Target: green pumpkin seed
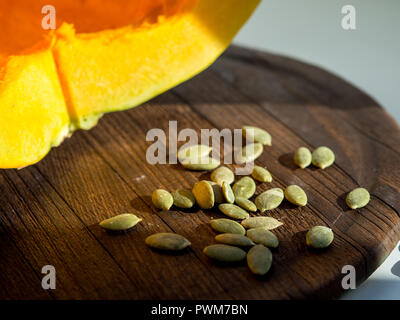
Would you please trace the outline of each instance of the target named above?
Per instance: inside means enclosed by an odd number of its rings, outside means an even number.
[[[256,143],[252,144],[249,144],[242,148],[240,152],[238,153],[236,157],[237,163],[241,164],[251,162],[258,158],[262,153],[263,151],[263,145],[260,143]]]
[[[220,211],[231,218],[236,219],[245,219],[249,217],[249,215],[246,211],[239,207],[233,204],[223,203],[225,204],[220,204],[218,207]]]
[[[222,188],[222,192],[224,197],[226,201],[226,202],[230,203],[234,203],[235,199],[235,197],[231,187],[226,181],[223,181]]]
[[[315,226],[307,232],[306,237],[306,244],[314,248],[325,248],[329,246],[332,242],[334,238],[334,236],[333,232],[330,228],[323,226]]]
[[[99,225],[103,228],[109,230],[115,231],[119,231],[126,230],[131,228],[141,221],[142,221],[142,219],[137,217],[136,215],[127,213],[124,213],[102,221]]]
[[[255,142],[262,143],[260,144],[271,146],[272,144],[272,139],[270,134],[265,130],[257,127],[251,126],[243,126],[242,129],[242,134],[249,140],[251,140]]]
[[[273,258],[270,250],[266,247],[261,244],[252,247],[247,254],[247,263],[250,270],[255,274],[260,275],[264,275],[270,270],[272,263]]]
[[[246,176],[240,179],[233,185],[232,189],[235,196],[236,197],[240,197],[248,199],[253,196],[256,190],[256,185],[254,181],[251,177]]]
[[[270,182],[272,181],[272,177],[269,171],[262,167],[258,166],[254,166],[254,168],[251,175],[256,180],[262,182]]]
[[[178,234],[172,233],[157,233],[150,236],[145,239],[145,243],[150,247],[162,250],[171,251],[181,250],[192,244],[186,238]]]
[[[264,227],[257,227],[259,228],[254,228],[247,230],[247,237],[251,239],[254,242],[258,244],[262,244],[265,246],[274,248],[278,247],[279,243],[278,237],[266,228]]]
[[[300,187],[296,185],[290,185],[285,189],[284,193],[286,200],[298,206],[305,206],[307,203],[307,196],[303,189]]]
[[[332,150],[327,147],[323,146],[319,147],[313,151],[312,156],[312,164],[317,167],[324,169],[330,166],[334,163],[335,159],[335,155]]]
[[[221,243],[234,246],[244,247],[251,246],[255,245],[255,244],[252,240],[247,237],[243,235],[238,234],[222,233],[224,234],[220,234],[215,237],[215,240]]]
[[[210,258],[218,261],[227,262],[235,262],[243,260],[246,256],[246,252],[240,248],[224,244],[214,244],[216,245],[211,245],[206,247],[203,251],[205,255],[206,255]]]
[[[233,172],[229,168],[225,166],[221,166],[213,171],[211,174],[211,180],[216,183],[222,186],[222,184],[224,181],[230,185],[231,184],[234,182],[235,176]]]
[[[249,229],[254,228],[263,227],[269,230],[271,230],[283,225],[283,223],[272,217],[258,216],[256,217],[250,217],[242,221],[241,222],[241,223],[244,227]]]
[[[153,192],[152,197],[152,201],[155,207],[162,210],[169,210],[173,204],[174,201],[172,195],[167,191],[162,189],[158,189]]]
[[[220,219],[212,219],[210,223],[212,228],[216,231],[222,233],[229,233],[234,234],[245,235],[245,230],[243,226],[237,222],[229,219],[222,218]]]
[[[257,196],[255,200],[255,203],[260,212],[263,212],[267,210],[271,210],[276,208],[280,205],[283,200],[284,196],[282,189],[278,188],[273,188],[271,189],[266,191]]]
[[[221,162],[217,159],[210,157],[206,156],[204,157],[198,158],[194,157],[190,158],[186,158],[181,161],[182,166],[186,168],[187,169],[197,171],[209,170],[213,170],[219,166]]]
[[[255,204],[251,201],[247,199],[242,197],[237,197],[239,198],[235,198],[235,203],[242,208],[247,211],[254,212],[258,211],[257,210],[257,208]]]
[[[215,203],[220,204],[218,203],[223,203],[225,202],[224,197],[223,191],[221,186],[216,183],[215,182],[206,180],[211,186],[213,188]]]
[[[361,208],[365,206],[369,203],[370,199],[370,195],[368,191],[364,188],[357,188],[347,194],[346,201],[347,205],[352,209],[356,209]]]
[[[311,164],[312,160],[312,155],[309,149],[305,147],[302,147],[298,148],[294,155],[294,163],[298,166],[303,169],[307,167]]]
[[[193,194],[199,207],[203,209],[209,209],[213,207],[215,201],[213,188],[209,182],[205,180],[203,180],[196,183],[193,188],[192,191]]]
[[[192,158],[196,159],[206,157],[209,155],[212,150],[213,149],[209,146],[205,145],[192,145],[192,146],[181,148],[177,154],[179,161],[182,161],[187,158]]]
[[[186,209],[193,207],[196,201],[194,196],[190,190],[186,189],[180,189],[171,194],[173,195],[172,196],[174,201],[173,203],[175,207]]]

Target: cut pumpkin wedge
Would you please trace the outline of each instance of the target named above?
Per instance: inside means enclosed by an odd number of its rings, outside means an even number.
[[[0,3],[0,10],[8,10],[8,16],[0,16],[4,25],[0,35],[5,31],[26,37],[26,41],[10,38],[9,45],[0,44],[0,168],[19,168],[35,163],[44,157],[52,147],[57,145],[76,129],[91,129],[104,113],[130,108],[138,105],[188,79],[208,67],[225,49],[256,7],[260,0],[177,0],[69,1],[53,0],[57,15],[57,23],[62,22],[55,32],[46,32],[41,28],[40,15],[33,14],[28,0],[10,1]],[[21,15],[25,18],[25,25],[21,28],[10,17]],[[38,10],[46,2],[37,0],[35,5]],[[28,52],[21,50],[34,45]]]
[[[70,120],[60,84],[57,77],[56,67],[50,50],[46,48],[31,54],[11,57],[4,68],[0,72],[0,168],[19,168],[27,166],[40,160],[48,153],[51,147],[59,145],[69,133]]]

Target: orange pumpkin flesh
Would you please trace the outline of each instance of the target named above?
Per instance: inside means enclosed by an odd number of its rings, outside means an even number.
[[[0,2],[0,168],[20,168],[37,162],[47,154],[51,147],[59,144],[64,138],[79,128],[90,129],[104,113],[134,107],[191,77],[209,66],[223,51],[257,5],[260,0],[126,0],[80,1],[52,0],[57,16],[57,30],[53,32],[43,30],[41,26],[42,15],[41,8],[48,2],[40,0],[12,0]]]

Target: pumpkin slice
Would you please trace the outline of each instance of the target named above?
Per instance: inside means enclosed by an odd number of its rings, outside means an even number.
[[[51,147],[59,145],[69,133],[70,120],[60,84],[58,79],[55,65],[51,50],[45,48],[32,54],[11,57],[6,64],[0,71],[0,168],[20,168],[35,163],[44,157],[49,151]]]
[[[55,0],[51,2],[56,9],[58,29],[54,32],[43,29],[41,23],[43,16],[41,9],[48,2],[43,0],[5,0],[0,2],[0,78],[0,168],[17,168],[32,164],[44,157],[51,147],[57,145],[74,130],[92,128],[103,113],[134,107],[184,81],[208,67],[224,50],[258,4],[259,0],[105,0],[100,2],[95,0],[77,1]],[[48,46],[38,49],[37,43],[47,39]],[[33,46],[29,53],[20,53]]]
[[[132,27],[87,34],[75,34],[72,25],[63,25],[57,32],[58,40],[55,46],[55,56],[63,78],[62,82],[68,94],[72,119],[78,128],[89,129],[103,113],[130,108],[140,104],[193,76],[208,67],[227,47],[236,33],[251,14],[258,2],[253,0],[199,0],[194,9],[170,18],[160,17],[157,23],[136,28]]]

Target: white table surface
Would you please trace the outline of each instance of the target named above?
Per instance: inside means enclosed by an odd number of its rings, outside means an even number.
[[[400,83],[400,16],[400,0],[349,0],[263,0],[253,16],[235,38],[234,43],[260,49],[293,57],[322,67],[344,78],[374,97],[396,119],[400,122],[400,91],[398,87]],[[347,292],[341,299],[400,299],[400,248],[398,243],[396,248],[380,267],[358,288]],[[346,31],[341,26],[342,15],[341,8],[348,4],[352,4],[356,10],[356,30]]]
[[[359,299],[367,300],[374,299],[400,300],[400,245],[398,244],[396,248],[385,261],[367,280],[354,290],[350,290],[340,298],[346,300]]]

